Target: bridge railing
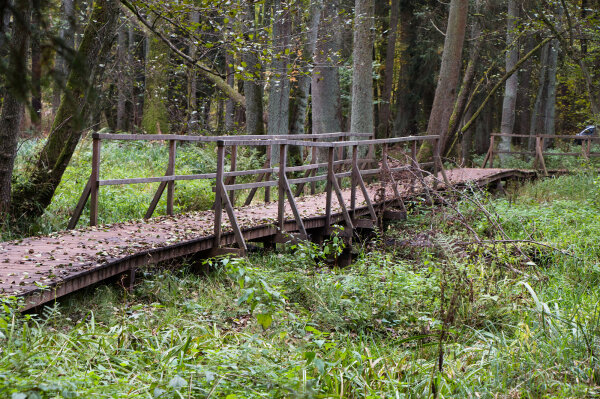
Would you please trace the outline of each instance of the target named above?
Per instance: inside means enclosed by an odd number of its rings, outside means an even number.
[[[600,153],[596,152],[591,152],[591,145],[593,141],[600,141],[600,137],[568,135],[538,135],[534,136],[523,134],[510,134],[492,133],[490,137],[490,145],[483,162],[482,168],[485,168],[489,161],[490,167],[493,167],[494,157],[499,154],[522,155],[531,155],[535,156],[535,168],[540,169],[547,175],[548,173],[545,163],[544,156],[580,156],[586,159],[594,157],[600,157]],[[496,137],[524,138],[530,140],[535,140],[534,151],[514,151],[510,150],[506,151],[496,149]],[[552,152],[544,151],[545,144],[545,140],[550,140],[557,139],[571,141],[581,141],[581,152]]]
[[[265,188],[265,202],[270,202],[270,188],[278,187],[278,214],[277,227],[284,233],[286,201],[293,212],[297,230],[301,236],[306,236],[306,230],[301,216],[296,205],[295,198],[303,191],[304,185],[311,184],[311,194],[315,193],[315,183],[325,180],[326,204],[325,226],[330,226],[332,198],[336,194],[346,226],[352,229],[356,218],[357,190],[361,190],[372,221],[376,220],[375,211],[369,197],[363,177],[384,174],[393,180],[393,172],[411,169],[418,171],[427,164],[433,166],[434,172],[443,171],[438,149],[439,136],[419,136],[377,140],[369,133],[335,133],[316,135],[274,136],[201,136],[104,134],[94,133],[92,137],[92,168],[91,175],[69,224],[69,228],[75,228],[89,197],[90,201],[90,226],[98,223],[98,194],[101,186],[160,182],[160,184],[144,217],[150,218],[163,194],[167,190],[167,215],[173,215],[174,182],[179,181],[205,179],[214,179],[215,200],[214,205],[214,249],[221,246],[223,210],[227,213],[239,250],[246,251],[246,244],[234,210],[234,193],[241,190],[251,190],[244,204],[249,204],[258,189]],[[124,179],[100,179],[101,144],[102,140],[139,140],[150,141],[163,140],[168,143],[169,157],[165,176]],[[175,175],[176,149],[177,142],[217,142],[217,172],[188,175]],[[257,147],[266,147],[267,159],[262,169],[237,170],[237,149],[242,146]],[[412,145],[408,166],[390,167],[388,160],[388,146],[402,143]],[[312,154],[310,164],[297,166],[288,165],[288,152],[290,145],[308,149]],[[432,140],[434,151],[432,162],[419,164],[416,157],[418,141]],[[350,177],[351,197],[349,208],[344,202],[341,191],[341,181]],[[271,149],[278,145],[279,153],[278,167],[271,167]],[[253,183],[236,183],[235,179],[242,176],[257,176]],[[359,147],[369,147],[367,158],[359,157]],[[326,163],[318,158],[319,149],[327,152]],[[374,160],[376,147],[381,149],[381,162]],[[230,163],[226,164],[226,147],[229,147]],[[302,177],[287,177],[291,173],[305,173]],[[350,159],[344,159],[344,152],[353,154]],[[394,193],[398,196],[396,182],[393,182]],[[291,191],[294,184],[297,191]]]

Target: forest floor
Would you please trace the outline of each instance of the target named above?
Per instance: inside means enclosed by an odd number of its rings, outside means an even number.
[[[351,267],[337,268],[331,261],[344,245],[335,237],[321,247],[306,242],[281,251],[254,254],[247,259],[220,259],[206,265],[191,262],[146,269],[132,294],[118,284],[99,286],[71,296],[38,315],[19,315],[9,303],[0,310],[0,396],[16,398],[61,397],[143,397],[154,398],[221,397],[234,398],[261,397],[460,397],[592,397],[600,394],[600,369],[596,348],[600,340],[600,180],[595,172],[584,172],[508,188],[508,195],[498,198],[474,189],[458,194],[443,207],[428,207],[424,198],[409,204],[410,217],[357,244],[358,254]]]

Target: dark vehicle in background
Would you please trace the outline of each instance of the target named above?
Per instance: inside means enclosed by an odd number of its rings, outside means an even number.
[[[589,125],[583,130],[576,135],[577,136],[587,137],[592,136],[596,136],[596,127],[593,125]],[[579,140],[575,140],[576,145],[581,145],[583,141],[584,140],[577,139]]]

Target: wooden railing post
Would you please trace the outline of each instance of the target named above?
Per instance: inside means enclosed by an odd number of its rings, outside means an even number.
[[[317,161],[318,156],[317,147],[313,145],[311,148],[311,164],[318,164],[318,159]],[[310,185],[310,191],[311,195],[315,195],[316,193],[316,182],[311,182]],[[307,176],[309,176],[318,174],[318,170],[314,169],[312,173]],[[317,142],[317,138],[313,138],[311,142],[316,143]]]
[[[285,231],[284,227],[285,221],[285,178],[286,174],[287,152],[287,145],[281,143],[280,147],[279,160],[278,199],[278,226],[281,232]]]
[[[354,145],[352,148],[352,160],[351,195],[351,203],[350,207],[352,211],[352,218],[355,219],[356,217],[356,189],[358,182],[358,178],[357,173],[360,173],[358,166],[358,145]]]
[[[216,183],[214,211],[214,242],[213,247],[219,248],[220,246],[222,231],[221,222],[222,224],[222,193],[219,187],[224,184],[223,180],[225,153],[224,141],[220,140],[217,143],[217,160]]]
[[[173,176],[175,172],[176,148],[176,140],[169,140],[169,157],[167,171],[166,176]],[[167,185],[167,205],[166,212],[168,216],[173,216],[174,212],[173,211],[174,195],[174,191],[175,181],[169,181]]]
[[[237,145],[232,145],[231,150],[230,172],[231,171],[235,171],[237,166]],[[235,193],[233,190],[229,192],[229,197],[231,202],[235,207]],[[231,184],[235,184],[236,177],[232,176],[227,183]]]
[[[327,171],[328,177],[326,185],[326,203],[325,228],[329,228],[331,224],[332,198],[332,180],[331,176],[334,175],[334,147],[328,147],[328,169]]]
[[[494,140],[494,136],[492,135],[490,138],[490,145],[487,152],[482,165],[482,168],[485,168],[489,160],[490,162],[490,167],[492,167],[493,157]]]
[[[272,166],[271,165],[272,147],[273,146],[269,145],[266,148],[266,157],[267,155],[266,165]],[[271,201],[271,188],[269,187],[265,187],[264,198],[264,202],[267,203]],[[268,172],[265,176],[265,181],[270,181],[271,179],[272,174]]]
[[[543,144],[542,137],[538,136],[536,136],[536,157],[538,160],[540,167],[540,168],[544,173],[545,177],[546,176],[548,175],[543,154]]]
[[[101,140],[98,138],[93,138],[92,159],[91,185],[90,190],[90,226],[96,226],[98,223],[98,203],[99,181],[100,158],[101,144]]]

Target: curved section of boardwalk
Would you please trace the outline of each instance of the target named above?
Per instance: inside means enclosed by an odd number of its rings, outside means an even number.
[[[0,243],[0,296],[21,296],[26,298],[25,309],[31,308],[90,285],[145,265],[212,250],[215,243],[213,233],[214,212],[206,211],[167,217],[152,218],[146,221],[133,221],[104,226],[61,232],[47,236],[27,238],[23,240]],[[278,211],[276,202],[237,208],[236,215],[246,241],[263,240],[275,236],[278,232],[275,227]],[[535,172],[495,169],[457,169],[446,172],[452,185],[472,183],[486,185],[503,179],[533,177]],[[296,200],[299,212],[309,233],[325,228],[325,194],[301,197]],[[378,210],[391,205],[398,199],[390,186],[375,185],[368,186],[369,196]],[[343,222],[340,205],[334,195],[332,203],[332,224]],[[221,239],[221,245],[232,245],[235,241],[229,225],[224,225],[224,233]],[[286,231],[297,231],[296,223],[288,206],[286,210]],[[357,216],[368,213],[363,196],[359,193],[357,199]],[[414,195],[408,186],[400,185],[399,192],[403,198]],[[350,190],[343,190],[344,201],[350,201]]]

